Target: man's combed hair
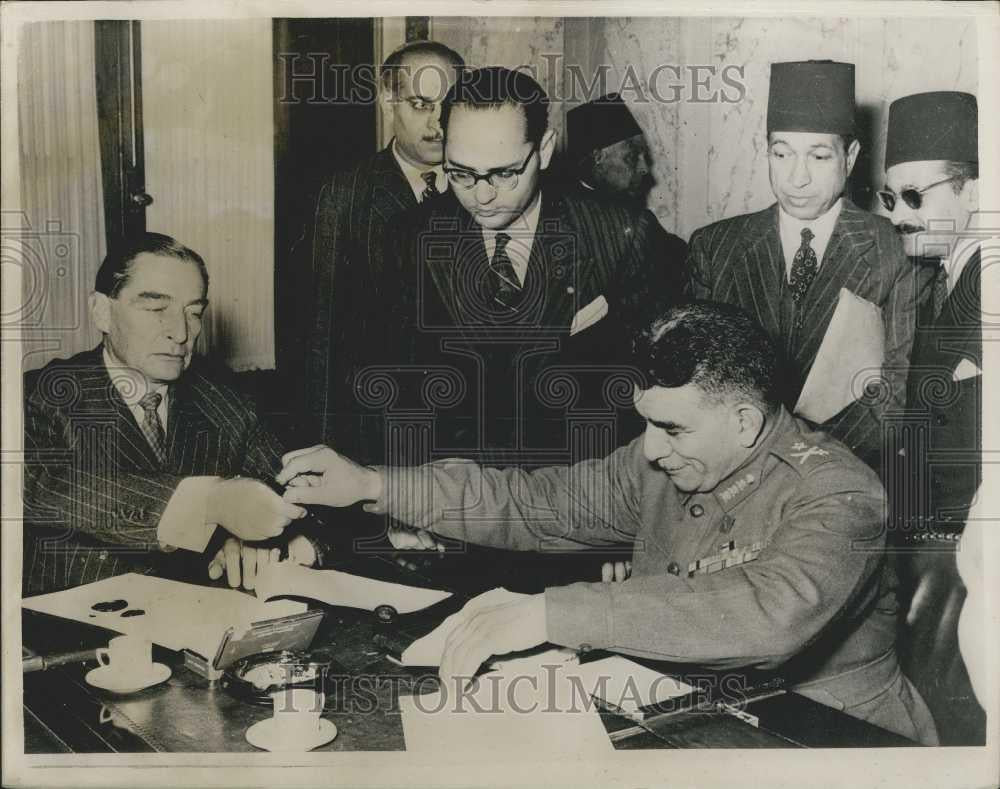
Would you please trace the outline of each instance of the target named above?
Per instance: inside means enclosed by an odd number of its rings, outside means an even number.
[[[439,42],[427,40],[420,40],[407,43],[399,47],[390,54],[379,69],[379,78],[383,88],[394,95],[399,91],[400,75],[404,67],[404,60],[409,57],[424,56],[435,56],[451,64],[457,73],[464,68],[465,63],[461,55],[447,46]],[[454,75],[448,74],[449,81]]]
[[[148,232],[120,240],[111,246],[98,271],[95,283],[95,290],[112,298],[116,297],[128,281],[133,263],[138,256],[146,253],[161,257],[167,257],[189,262],[197,266],[204,282],[205,290],[208,290],[209,278],[206,266],[200,255],[169,236],[157,233]]]
[[[525,134],[527,141],[539,145],[548,127],[548,116],[549,98],[539,83],[525,72],[501,67],[488,67],[463,72],[448,92],[442,104],[440,123],[446,138],[450,113],[455,106],[463,106],[484,110],[498,110],[504,106],[519,106],[524,114],[526,125]]]
[[[962,190],[967,182],[971,180],[978,180],[979,176],[979,166],[978,162],[960,162],[948,161],[944,167],[945,176],[955,179],[950,183],[955,194],[959,194]]]
[[[755,320],[738,307],[714,302],[697,301],[674,307],[652,321],[636,336],[633,346],[635,362],[645,378],[642,386],[675,388],[693,384],[713,401],[724,402],[738,399],[755,403],[766,413],[772,413],[779,406],[778,355],[773,342]]]

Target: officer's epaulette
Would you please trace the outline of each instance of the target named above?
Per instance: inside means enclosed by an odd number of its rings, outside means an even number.
[[[791,467],[799,471],[803,475],[810,473],[816,468],[837,459],[841,450],[835,443],[828,441],[817,441],[809,437],[794,434],[789,436],[783,441],[776,442],[771,451]]]

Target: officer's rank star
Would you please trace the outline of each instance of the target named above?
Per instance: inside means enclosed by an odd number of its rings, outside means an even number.
[[[798,458],[801,466],[809,457],[816,456],[825,456],[830,454],[829,451],[815,446],[808,446],[803,442],[799,441],[792,445],[792,449],[798,451],[790,453],[791,457]]]

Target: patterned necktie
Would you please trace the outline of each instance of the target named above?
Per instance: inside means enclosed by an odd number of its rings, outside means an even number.
[[[141,426],[142,431],[148,442],[154,451],[161,466],[165,465],[167,459],[165,434],[163,426],[158,413],[158,408],[162,400],[162,395],[156,392],[149,392],[137,402],[144,412],[144,416]]]
[[[517,277],[512,263],[506,251],[506,247],[510,239],[509,235],[501,232],[496,235],[496,246],[490,268],[494,286],[493,301],[510,312],[516,312],[520,303],[522,287]]]
[[[817,272],[818,266],[816,255],[810,244],[814,235],[809,228],[803,228],[801,232],[802,242],[794,256],[791,270],[790,283],[794,304],[800,306]]]
[[[439,195],[440,193],[436,186],[436,173],[432,170],[421,173],[421,176],[427,185],[421,196],[421,202],[425,201],[428,199]]]
[[[939,265],[936,272],[932,293],[933,303],[933,317],[935,321],[940,316],[949,294],[947,273],[944,265]]]

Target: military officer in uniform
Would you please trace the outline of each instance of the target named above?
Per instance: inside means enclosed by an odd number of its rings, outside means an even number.
[[[775,345],[745,312],[728,305],[697,302],[671,308],[637,336],[635,362],[647,379],[635,391],[635,407],[646,423],[645,434],[601,459],[533,471],[489,469],[464,460],[440,461],[414,468],[363,468],[322,445],[289,453],[278,479],[291,485],[284,495],[291,502],[345,506],[367,499],[367,508],[436,534],[493,546],[531,550],[547,541],[567,547],[633,545],[632,577],[620,583],[574,583],[479,611],[450,635],[441,663],[442,679],[471,676],[488,657],[549,642],[576,648],[601,648],[649,658],[726,669],[777,670],[803,695],[924,743],[936,743],[935,727],[922,700],[899,669],[895,649],[895,601],[893,588],[884,583],[883,490],[875,474],[839,443],[790,415],[777,396],[778,366]]]

